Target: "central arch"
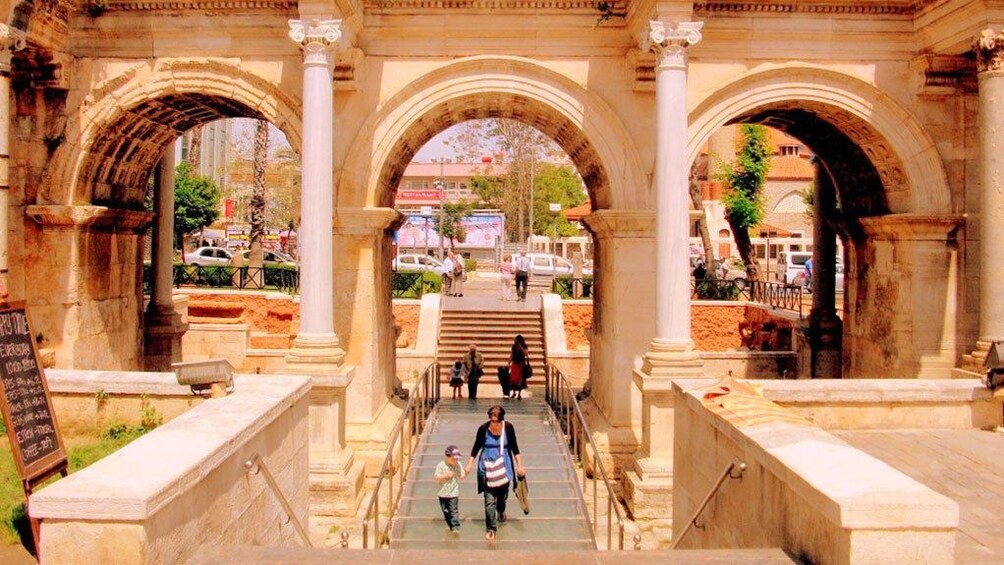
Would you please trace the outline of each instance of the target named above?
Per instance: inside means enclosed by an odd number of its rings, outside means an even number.
[[[353,145],[349,153],[342,182],[354,187],[365,187],[365,191],[339,191],[339,200],[351,194],[365,193],[365,203],[355,202],[357,206],[390,206],[398,183],[410,159],[435,134],[454,124],[473,119],[493,117],[511,118],[530,124],[556,141],[571,158],[586,184],[594,209],[643,207],[648,186],[632,138],[607,103],[575,81],[528,59],[517,57],[478,56],[451,62],[407,85],[367,120],[361,131],[370,132]]]

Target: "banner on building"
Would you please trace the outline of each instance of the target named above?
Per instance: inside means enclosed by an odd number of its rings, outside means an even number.
[[[462,248],[493,248],[500,244],[504,241],[504,214],[478,214],[464,218],[461,224],[465,227],[466,236],[463,241],[456,241],[453,247]],[[397,245],[401,248],[418,248],[422,247],[439,248],[439,238],[435,228],[435,215],[421,215],[417,214],[408,216],[407,222],[397,231]],[[444,242],[444,246],[449,248],[449,242]]]

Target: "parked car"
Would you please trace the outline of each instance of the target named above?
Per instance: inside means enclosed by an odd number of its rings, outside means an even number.
[[[835,263],[835,293],[844,293],[844,268],[841,262]],[[792,284],[805,287],[807,292],[811,292],[813,288],[806,286],[806,276],[803,268],[802,272],[795,276]]]
[[[718,278],[727,281],[735,281],[736,286],[741,289],[745,288],[747,280],[747,273],[742,263],[731,259],[726,259],[723,264],[723,260],[715,259],[713,263],[713,268]],[[691,255],[690,260],[691,277],[693,274],[693,270],[697,265],[697,261],[702,257],[697,255]]]
[[[401,254],[392,260],[392,270],[406,272],[432,272],[438,275],[442,275],[445,269],[443,263],[437,259],[429,256],[418,254]]]
[[[295,266],[296,264],[295,260],[281,252],[269,250],[263,250],[263,262],[265,266],[286,265],[291,266]],[[239,252],[242,262],[245,265],[249,263],[251,250],[249,249],[245,249]]]
[[[225,248],[213,247],[200,247],[195,250],[184,255],[184,261],[186,263],[198,266],[223,266],[230,265],[233,256],[231,252]]]
[[[574,271],[572,263],[564,258],[550,254],[538,253],[527,253],[526,255],[531,264],[530,271],[531,276],[545,276],[572,275]],[[583,266],[582,272],[583,276],[590,276],[593,274],[592,269]]]
[[[787,284],[797,284],[796,280],[800,274],[804,277],[805,264],[814,254],[810,251],[787,251],[779,254],[776,265],[777,281]]]

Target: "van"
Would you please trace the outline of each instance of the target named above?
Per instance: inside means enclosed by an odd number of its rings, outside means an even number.
[[[527,253],[526,255],[530,262],[530,272],[531,276],[542,276],[573,275],[573,267],[572,263],[561,257],[549,254],[539,253]],[[584,267],[582,271],[583,276],[587,276],[592,275],[592,270]]]
[[[780,253],[777,263],[777,276],[778,280],[786,284],[794,284],[798,278],[799,274],[804,274],[805,268],[805,264],[814,254],[810,251],[789,251]]]

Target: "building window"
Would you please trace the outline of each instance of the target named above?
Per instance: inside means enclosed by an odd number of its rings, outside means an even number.
[[[408,181],[407,186],[408,190],[424,190],[429,188],[427,181]]]
[[[807,211],[807,207],[804,201],[802,193],[798,192],[791,192],[779,200],[773,210],[774,212],[785,213],[803,213]]]
[[[782,145],[778,147],[780,156],[799,156],[801,151],[801,145]]]

